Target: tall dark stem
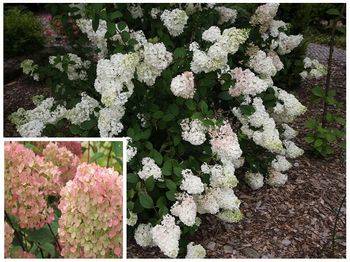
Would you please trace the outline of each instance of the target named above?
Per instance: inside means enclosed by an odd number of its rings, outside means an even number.
[[[335,249],[335,244],[336,230],[340,215],[340,212],[342,207],[344,203],[346,198],[346,194],[344,194],[344,196],[341,202],[339,207],[338,208],[334,224],[332,236],[332,254],[334,257]]]
[[[61,252],[61,247],[57,238],[57,237],[54,233],[49,223],[48,225],[49,229],[54,238],[56,243],[58,247],[60,252]]]
[[[327,95],[329,91],[332,72],[333,56],[335,41],[335,34],[337,21],[341,18],[345,10],[345,8],[346,4],[344,3],[341,10],[340,15],[339,17],[332,20],[332,26],[331,37],[329,45],[329,55],[327,64],[327,71],[328,69],[325,85],[325,94]],[[326,100],[324,100],[323,103],[323,110],[322,117],[321,122],[322,120],[322,126],[325,126],[326,122],[325,115],[326,117],[328,107],[327,106]]]
[[[113,142],[111,142],[111,144],[108,155],[107,162],[107,167],[109,167],[109,163],[112,150],[113,146]]]

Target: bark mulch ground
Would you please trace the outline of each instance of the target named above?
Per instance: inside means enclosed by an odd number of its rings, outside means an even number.
[[[308,107],[307,113],[298,119],[292,126],[300,131],[296,143],[306,150],[305,154],[294,162],[294,166],[288,173],[289,179],[285,186],[280,188],[271,188],[266,186],[257,191],[252,191],[241,183],[235,191],[237,195],[242,202],[241,209],[245,217],[240,223],[234,224],[225,223],[210,215],[202,216],[202,224],[199,230],[191,240],[204,246],[207,251],[207,257],[216,258],[320,258],[329,257],[342,258],[346,257],[346,210],[345,203],[341,206],[342,201],[346,192],[346,181],[345,152],[339,148],[335,148],[335,155],[327,159],[318,158],[308,150],[308,146],[303,139],[306,133],[304,125],[307,118],[319,116],[322,112],[321,105],[310,102],[311,89],[314,83],[324,83],[324,78],[320,81],[304,83],[302,87],[294,92],[302,103]],[[346,89],[345,50],[335,49],[332,81],[332,88],[336,88],[338,100],[345,102]],[[164,257],[157,248],[151,248],[143,249],[137,245],[133,239],[128,239],[128,257]],[[308,49],[308,55],[326,64],[328,53],[328,47],[320,45],[311,44]],[[339,220],[334,230],[336,215],[340,208]],[[337,111],[345,117],[345,108]],[[331,241],[335,231],[335,242]]]

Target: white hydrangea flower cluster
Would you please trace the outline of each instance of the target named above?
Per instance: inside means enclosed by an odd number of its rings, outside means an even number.
[[[270,25],[277,13],[279,5],[278,3],[268,3],[263,5],[262,5],[257,8],[253,16],[251,17],[250,22],[253,26],[259,26],[260,28],[260,32],[263,33],[267,31],[270,26]]]
[[[138,218],[137,214],[130,211],[128,211],[129,213],[129,218],[127,218],[127,225],[132,226],[136,225]]]
[[[35,81],[39,81],[39,75],[37,71],[38,69],[38,65],[35,64],[33,60],[29,59],[26,59],[21,62],[20,66],[22,69],[24,74],[31,76]]]
[[[150,14],[153,19],[157,19],[159,14],[161,13],[161,10],[158,8],[152,8],[150,12]]]
[[[142,163],[143,167],[142,168],[138,173],[138,175],[141,179],[146,180],[151,176],[155,179],[153,180],[157,180],[161,181],[162,179],[162,172],[158,165],[157,165],[153,159],[149,157],[146,157],[142,159]]]
[[[206,52],[199,49],[198,43],[194,42],[190,44],[190,49],[193,53],[193,56],[191,64],[191,70],[195,73],[205,72],[206,73],[217,70],[227,68],[228,54],[233,54],[237,52],[240,45],[244,43],[248,39],[249,35],[249,29],[238,29],[233,27],[224,30],[220,37],[217,37],[217,40],[209,48]],[[207,38],[209,33],[206,30],[202,36],[202,38]],[[211,41],[216,37],[210,37]]]
[[[238,182],[238,180],[234,174],[235,173],[235,169],[234,165],[231,165],[227,164],[224,166],[217,164],[211,166],[206,163],[203,163],[201,167],[201,171],[206,174],[210,174],[210,186],[214,188],[217,187],[229,188],[233,188],[237,186]]]
[[[230,8],[228,8],[224,6],[218,6],[214,8],[214,9],[219,12],[220,17],[219,18],[218,24],[221,25],[227,22],[229,22],[232,24],[234,23],[237,17],[237,10]]]
[[[75,80],[86,80],[87,78],[87,73],[85,69],[89,69],[91,62],[87,60],[84,61],[78,56],[75,54],[69,53],[65,56],[50,56],[49,59],[49,63],[62,72],[66,72],[68,79],[72,81]],[[67,64],[67,68],[65,71],[64,67],[64,64]]]
[[[131,161],[130,160],[137,154],[137,148],[130,145],[132,143],[132,139],[130,137],[126,137],[127,144],[126,147],[127,147],[126,152],[126,161],[127,163]]]
[[[72,109],[68,110],[67,111],[65,117],[73,124],[78,125],[90,119],[90,115],[94,113],[95,109],[95,108],[99,107],[99,105],[98,101],[84,93],[82,93],[81,96],[81,101],[75,105]]]
[[[200,145],[204,143],[206,139],[206,132],[207,130],[200,120],[197,119],[191,120],[188,118],[182,120],[180,124],[182,131],[182,136],[183,140],[187,141],[193,145]]]
[[[127,8],[131,15],[133,19],[142,18],[143,16],[143,10],[140,4],[128,4]]]
[[[98,54],[99,58],[102,58],[106,56],[108,52],[107,45],[107,38],[106,40],[105,35],[107,32],[107,24],[105,20],[99,20],[99,24],[97,30],[95,31],[93,30],[92,19],[81,18],[81,19],[76,20],[76,24],[82,32],[82,33],[86,34],[89,40],[99,49],[99,53]]]
[[[143,61],[138,65],[137,70],[137,76],[139,81],[144,83],[149,86],[154,85],[156,78],[160,76],[162,71],[167,68],[172,61],[172,54],[166,50],[165,44],[161,43],[154,44],[150,43],[145,43],[143,52],[141,52],[141,56],[143,57]]]
[[[180,9],[174,9],[170,11],[168,10],[164,10],[161,16],[160,15],[161,20],[166,28],[168,29],[170,35],[175,37],[180,35],[184,30],[185,26],[187,23],[188,17],[185,11]]]
[[[190,169],[186,169],[181,171],[183,172],[181,173],[183,178],[180,187],[180,189],[187,192],[189,194],[201,194],[204,190],[204,185],[199,177],[193,174],[193,173]]]
[[[275,50],[277,47],[277,52],[281,55],[289,54],[292,50],[299,46],[303,39],[303,36],[301,35],[287,35],[283,32],[279,33],[279,34],[277,39],[272,40],[270,48],[271,50]]]
[[[187,246],[187,251],[186,258],[191,259],[196,259],[205,258],[206,254],[206,252],[204,248],[199,244],[200,245],[194,245],[193,241],[192,243],[191,241]]]
[[[273,153],[283,153],[283,145],[281,139],[280,141],[279,133],[276,127],[276,124],[273,118],[271,118],[269,114],[266,110],[261,98],[255,97],[252,104],[255,108],[255,112],[249,116],[243,116],[239,108],[235,108],[232,110],[233,114],[237,117],[242,124],[241,131],[251,139],[257,144],[265,148]],[[259,130],[254,130],[249,126],[251,126]]]
[[[291,163],[287,160],[285,156],[281,155],[277,155],[275,159],[271,162],[271,167],[275,170],[281,172],[285,172],[291,168],[292,167]]]
[[[179,241],[181,233],[181,230],[179,226],[175,224],[175,218],[168,214],[163,217],[161,224],[154,226],[151,231],[154,243],[158,246],[165,255],[171,258],[176,258],[178,254],[179,250]]]
[[[214,43],[219,40],[219,39],[221,36],[221,31],[219,27],[215,26],[211,26],[211,27],[203,32],[202,37],[203,40],[209,42]]]
[[[148,224],[139,224],[134,233],[134,238],[136,242],[136,243],[142,247],[154,246],[154,244],[152,236],[152,226],[149,222]]]
[[[171,211],[171,214],[179,218],[181,222],[188,226],[192,226],[194,225],[196,221],[197,207],[195,202],[192,196],[187,194],[182,194],[177,197],[177,200],[171,208],[170,213]]]
[[[209,132],[211,138],[210,141],[212,151],[219,159],[224,165],[227,163],[234,163],[234,161],[240,158],[242,154],[242,151],[239,144],[237,136],[233,131],[229,123],[226,121],[221,126],[217,126],[211,130]]]
[[[309,57],[305,57],[303,61],[304,63],[304,68],[305,70],[300,73],[300,76],[304,79],[319,79],[327,74],[327,68],[323,65],[316,59],[310,59]]]
[[[194,84],[194,76],[192,72],[188,71],[187,71],[173,78],[170,87],[170,89],[175,96],[184,98],[185,99],[192,99],[194,95],[196,90]]]
[[[251,57],[248,63],[248,66],[252,69],[264,79],[265,78],[269,78],[275,76],[277,72],[283,68],[283,66],[278,68],[275,65],[276,61],[280,66],[281,61],[280,61],[278,56],[271,57],[261,50],[259,50],[256,54]]]
[[[82,95],[81,101],[77,104],[71,109],[67,109],[61,105],[55,105],[54,98],[48,98],[41,101],[36,104],[36,108],[29,110],[25,110],[22,108],[20,108],[15,112],[11,114],[10,119],[11,122],[16,125],[17,130],[21,136],[26,137],[37,137],[42,135],[42,132],[47,124],[53,124],[57,123],[61,119],[65,118],[73,124],[79,124],[85,121],[90,119],[90,116],[99,105],[98,101],[90,97],[84,93],[80,94]]]
[[[272,186],[273,187],[278,187],[282,186],[287,182],[288,178],[288,176],[287,175],[280,172],[271,168],[269,171],[269,173],[267,181],[268,185]]]
[[[271,42],[270,49],[273,50],[277,49],[277,52],[281,55],[288,54],[301,43],[303,39],[303,35],[292,35],[288,36],[283,31],[287,29],[287,24],[282,21],[278,20],[274,20],[278,10],[279,4],[277,3],[268,3],[258,7],[255,12],[255,13],[251,18],[250,23],[254,26],[259,26],[259,30],[262,35],[263,40],[268,40],[269,36],[273,37]]]
[[[264,183],[264,178],[262,174],[258,173],[247,172],[244,176],[244,180],[249,187],[253,190],[256,190],[262,187],[263,187]]]
[[[206,189],[204,194],[196,196],[195,197],[197,204],[197,209],[198,213],[203,214],[207,213],[212,214],[217,214],[221,209],[225,210],[238,211],[241,202],[234,193],[233,189],[229,188],[212,188],[210,187]]]
[[[234,80],[235,78],[235,85],[231,87],[230,86],[229,93],[231,96],[236,97],[243,94],[244,95],[252,95],[254,96],[266,90],[269,86],[269,84],[265,81],[256,76],[255,75],[255,74],[248,69],[242,70],[242,68],[238,67],[230,71],[233,78]]]
[[[306,112],[306,107],[301,104],[295,96],[279,88],[275,87],[274,87],[276,94],[277,92],[277,98],[283,103],[277,102],[277,103],[273,110],[272,117],[279,123],[289,123],[294,121],[296,117],[300,116],[301,115]]]

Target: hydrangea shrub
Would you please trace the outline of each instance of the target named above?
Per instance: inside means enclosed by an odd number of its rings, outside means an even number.
[[[20,109],[11,115],[11,119],[21,136],[58,135],[57,128],[68,129],[67,135],[94,136],[128,136],[128,233],[141,247],[156,246],[168,257],[204,257],[206,252],[203,248],[195,243],[187,243],[187,235],[195,233],[201,222],[198,214],[211,214],[226,222],[238,222],[245,216],[240,210],[240,201],[233,190],[241,180],[253,189],[262,188],[266,183],[270,186],[282,186],[288,179],[286,172],[293,166],[289,161],[302,155],[303,151],[292,141],[298,133],[289,125],[307,109],[295,97],[276,84],[274,78],[284,81],[285,68],[290,67],[294,49],[302,44],[303,36],[299,34],[290,34],[290,25],[278,19],[278,4],[270,3],[258,6],[251,14],[240,5],[236,10],[231,4],[89,4],[54,5],[52,9],[61,18],[71,42],[70,53],[48,58],[49,64],[43,67],[32,62],[26,62],[28,75],[47,82],[53,90],[54,97],[35,100],[36,108],[29,110]],[[79,34],[72,33],[72,25],[79,27]]]
[[[122,179],[119,173],[122,154],[121,142],[27,142],[23,143],[15,142],[5,142],[5,257],[16,258],[51,258],[55,257],[74,258],[94,258],[98,257],[109,258],[121,257],[122,245]]]

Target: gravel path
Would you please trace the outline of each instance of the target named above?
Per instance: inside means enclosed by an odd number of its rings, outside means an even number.
[[[288,172],[289,180],[283,188],[270,188],[266,186],[259,190],[253,192],[242,183],[235,189],[236,194],[242,201],[241,210],[246,217],[239,223],[235,224],[225,223],[210,215],[201,216],[202,224],[199,230],[191,240],[204,246],[207,251],[207,257],[216,258],[327,258],[333,257],[340,258],[346,257],[346,205],[341,206],[340,219],[336,228],[336,238],[333,254],[332,249],[332,235],[336,214],[346,192],[346,181],[345,152],[336,147],[334,156],[328,159],[316,158],[312,153],[308,152],[308,146],[303,139],[306,132],[304,125],[307,118],[319,116],[322,112],[319,105],[310,101],[311,87],[315,84],[324,84],[325,78],[318,81],[304,83],[301,88],[294,92],[301,102],[308,107],[308,112],[293,123],[293,127],[299,131],[299,136],[296,143],[306,150],[305,154],[294,162],[294,167]],[[345,65],[346,54],[345,50],[335,49],[331,87],[337,89],[338,100],[345,101],[346,74]],[[164,257],[157,248],[143,249],[137,245],[133,239],[128,239],[128,257]],[[315,58],[326,65],[329,47],[316,44],[309,44],[307,55],[311,58]],[[345,109],[337,112],[345,116]]]

